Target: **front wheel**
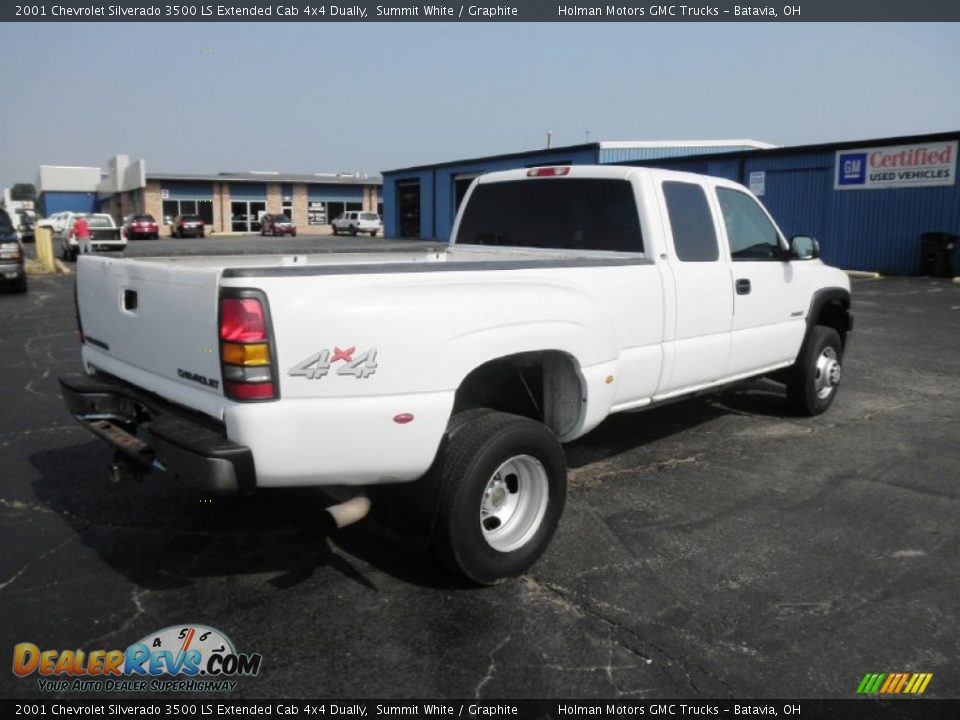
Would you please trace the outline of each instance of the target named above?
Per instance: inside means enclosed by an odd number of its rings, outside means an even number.
[[[787,380],[787,396],[789,405],[800,414],[812,416],[821,414],[829,408],[837,394],[842,373],[843,346],[839,334],[832,328],[818,325],[814,327],[808,342],[796,364],[791,370]]]
[[[534,564],[549,544],[564,508],[566,493],[566,466],[563,451],[552,431],[543,424],[524,417],[498,412],[484,411],[461,423],[455,418],[434,467],[440,484],[439,512],[431,544],[436,555],[450,570],[478,584],[492,584],[502,579],[521,574]]]

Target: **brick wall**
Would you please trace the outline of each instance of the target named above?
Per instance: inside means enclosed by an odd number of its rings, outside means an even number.
[[[292,221],[297,227],[298,233],[313,232],[307,222],[307,189],[305,184],[293,184],[292,207]]]
[[[266,187],[266,212],[270,214],[278,214],[282,212],[282,204],[281,185],[277,183],[268,183]]]
[[[163,225],[163,212],[160,185],[159,181],[155,180],[148,180],[144,191],[143,204],[143,211],[147,214],[152,215],[158,222],[160,234],[169,236],[169,226]]]
[[[228,183],[212,183],[213,191],[213,232],[227,232],[231,231],[230,197]]]

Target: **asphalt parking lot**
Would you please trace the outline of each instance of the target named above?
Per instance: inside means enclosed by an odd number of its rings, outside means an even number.
[[[420,698],[851,698],[866,672],[932,672],[928,697],[960,698],[960,489],[960,287],[943,280],[894,278],[853,282],[856,325],[839,397],[827,415],[813,419],[788,415],[778,385],[762,382],[643,413],[616,415],[567,449],[571,486],[566,511],[550,550],[526,576],[489,588],[470,588],[445,574],[430,556],[405,549],[372,525],[328,535],[318,520],[324,500],[314,491],[265,491],[247,500],[212,499],[153,475],[141,483],[110,485],[104,475],[110,451],[71,419],[58,396],[57,375],[80,370],[71,276],[32,277],[29,294],[0,296],[0,364],[5,382],[0,419],[0,653],[26,640],[44,648],[120,649],[163,627],[198,622],[223,630],[241,651],[263,654],[261,674],[242,680],[231,697]],[[51,697],[7,670],[0,674],[2,697]]]

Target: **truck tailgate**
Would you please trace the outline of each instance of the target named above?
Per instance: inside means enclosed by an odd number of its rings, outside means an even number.
[[[220,386],[221,376],[217,338],[219,269],[207,267],[190,267],[139,260],[82,256],[77,265],[77,297],[80,319],[85,338],[84,359],[95,367],[176,402],[219,418],[225,403]]]

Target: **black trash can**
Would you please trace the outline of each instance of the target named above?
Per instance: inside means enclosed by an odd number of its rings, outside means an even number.
[[[921,253],[921,266],[920,271],[921,275],[943,278],[949,278],[954,276],[954,263],[957,244],[960,240],[960,236],[938,232],[927,232],[920,235]]]

